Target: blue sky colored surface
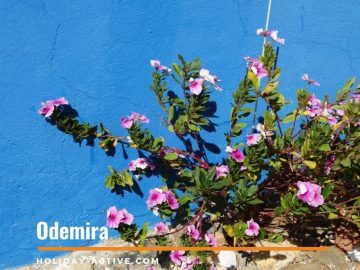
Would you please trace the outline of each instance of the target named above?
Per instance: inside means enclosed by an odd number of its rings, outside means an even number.
[[[65,96],[80,114],[80,119],[94,124],[103,121],[113,133],[126,134],[120,127],[119,117],[138,111],[147,115],[151,120],[149,127],[158,135],[164,136],[169,144],[175,143],[175,138],[166,134],[166,128],[159,126],[160,109],[156,105],[154,96],[148,87],[151,81],[151,68],[148,60],[157,58],[169,66],[180,52],[187,59],[202,57],[204,66],[222,79],[223,93],[215,92],[214,97],[218,102],[218,132],[207,137],[224,150],[223,134],[227,127],[232,91],[237,85],[245,69],[244,56],[258,56],[263,40],[255,35],[257,28],[264,27],[267,1],[230,0],[196,1],[143,0],[135,1],[45,1],[31,0],[14,1],[0,1],[0,94],[2,132],[0,134],[0,211],[2,236],[0,240],[0,269],[34,262],[34,258],[41,255],[35,248],[39,245],[58,245],[93,244],[89,242],[38,241],[36,237],[36,224],[40,221],[52,222],[57,221],[64,225],[81,226],[87,221],[96,226],[104,226],[106,209],[110,206],[125,207],[134,214],[139,223],[156,220],[146,207],[145,200],[134,194],[127,194],[124,199],[104,187],[108,164],[120,169],[127,166],[128,160],[123,159],[120,150],[114,158],[108,157],[97,147],[79,146],[68,136],[61,133],[36,113],[41,101]],[[304,85],[300,78],[303,73],[307,72],[321,83],[321,87],[313,88],[318,96],[333,94],[347,79],[360,74],[360,28],[356,26],[359,20],[360,7],[356,1],[285,1],[273,0],[270,28],[280,30],[279,36],[286,38],[286,46],[280,46],[278,65],[284,69],[280,89],[288,100],[295,100],[295,90]],[[156,186],[161,182],[157,179],[145,179],[140,183],[146,198],[148,189]],[[214,161],[220,161],[220,156],[213,156]]]

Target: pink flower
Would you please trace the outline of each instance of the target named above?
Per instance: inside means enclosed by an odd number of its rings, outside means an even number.
[[[200,240],[201,238],[200,233],[198,229],[196,229],[195,225],[190,225],[188,226],[187,227],[187,235],[188,235],[194,240]]]
[[[165,191],[166,199],[168,204],[170,208],[170,209],[175,210],[179,208],[179,204],[174,194],[170,191]]]
[[[42,102],[41,104],[42,106],[38,111],[39,114],[45,115],[45,117],[49,117],[53,114],[55,107],[54,105],[47,102],[46,103]]]
[[[214,235],[208,232],[208,233],[205,234],[205,241],[211,246],[217,246],[217,241]]]
[[[182,263],[180,269],[183,270],[193,270],[196,265],[200,264],[200,258],[198,256],[191,258],[192,257],[187,257],[185,261],[183,262]]]
[[[259,233],[260,226],[252,219],[251,218],[248,222],[247,220],[247,229],[245,230],[245,234],[249,236],[257,236]]]
[[[264,31],[263,28],[259,28],[261,29],[257,29],[257,35],[261,35],[267,37],[265,36],[270,36],[273,40],[281,44],[285,44],[285,39],[278,38],[278,30],[270,30],[270,31],[268,30]]]
[[[134,121],[134,122],[149,123],[150,120],[144,115],[136,112],[132,112],[132,113],[129,118],[130,119]]]
[[[321,187],[318,185],[307,182],[298,181],[296,185],[298,189],[297,196],[301,201],[305,202],[309,205],[314,207],[318,207],[318,206],[323,204],[324,203],[324,199],[322,195],[321,194]]]
[[[134,121],[128,118],[123,118],[125,117],[121,118],[121,124],[122,128],[128,129],[131,128],[132,124],[133,126]]]
[[[54,100],[48,101],[48,103],[54,105],[56,107],[62,105],[67,105],[69,104],[67,100],[63,97],[61,97],[59,98]]]
[[[157,269],[153,266],[148,266],[146,270],[155,270]]]
[[[136,112],[132,112],[132,114],[128,117],[122,117],[121,120],[121,126],[126,129],[127,129],[131,128],[133,124],[138,122],[143,123],[149,123],[149,119],[146,116]]]
[[[247,141],[247,145],[252,146],[252,145],[256,145],[261,139],[262,138],[261,134],[255,133],[254,134],[248,135],[246,137]]]
[[[149,165],[148,161],[144,158],[138,158],[135,160],[130,161],[130,162],[128,166],[129,171],[136,171],[137,169],[141,169],[143,170],[150,166]]]
[[[327,122],[331,125],[336,125],[338,121],[334,116],[330,115],[328,115],[327,118]]]
[[[183,263],[181,262],[185,262],[187,258],[184,254],[185,254],[185,251],[172,251],[170,255],[170,257],[171,261],[176,265],[179,266]]]
[[[199,73],[200,77],[204,79],[204,80],[209,82],[214,86],[216,90],[220,91],[224,90],[218,86],[217,83],[221,80],[215,75],[210,75],[210,74],[209,70],[205,69],[201,69]]]
[[[189,83],[190,92],[193,94],[198,95],[202,92],[202,87],[203,79],[196,79],[190,78]]]
[[[220,178],[221,177],[226,177],[229,172],[229,167],[226,165],[218,165],[220,166],[216,166],[216,179]]]
[[[326,118],[327,122],[331,125],[333,125],[337,124],[338,120],[333,114],[337,113],[337,114],[341,116],[344,112],[343,110],[334,110],[326,101],[323,103],[312,94],[309,98],[308,102],[309,106],[306,110],[305,112],[308,116],[312,118],[316,116],[320,116]]]
[[[244,161],[245,157],[243,153],[238,149],[236,149],[232,151],[231,154],[231,158],[235,160],[236,162],[240,162],[239,163]]]
[[[161,66],[161,64],[159,60],[150,60],[150,62],[151,66],[156,68]]]
[[[265,67],[261,61],[260,60],[249,57],[245,57],[245,59],[248,63],[248,68],[256,75],[259,80],[264,77],[268,75],[268,73]]]
[[[149,165],[149,164],[146,160],[145,158],[138,158],[137,160],[136,158],[137,166],[138,168],[142,169],[146,169]]]
[[[272,30],[271,32],[270,30],[270,35],[273,40],[281,44],[285,44],[285,39],[280,38],[276,35],[278,35],[278,31],[276,30]]]
[[[354,94],[353,96],[353,100],[356,102],[360,102],[360,94]]]
[[[217,270],[216,266],[215,265],[211,265],[209,269],[210,270]]]
[[[308,73],[306,73],[302,75],[301,79],[308,82],[308,84],[312,84],[317,86],[321,86],[320,85],[316,80],[310,79],[309,80],[309,76]]]
[[[168,226],[164,223],[162,222],[160,222],[156,224],[155,227],[155,228],[157,235],[162,235],[168,230]]]
[[[165,202],[166,201],[166,197],[164,191],[160,189],[151,189],[150,192],[149,197],[146,202],[149,208],[152,208]]]
[[[46,117],[50,117],[53,113],[56,107],[57,107],[61,105],[67,105],[69,104],[67,100],[63,97],[61,97],[59,98],[54,100],[50,100],[45,102],[42,102],[41,105],[42,106],[38,111],[38,113],[43,115]]]
[[[315,94],[311,94],[311,95],[308,100],[308,104],[315,108],[316,109],[317,109],[321,108],[322,105],[320,100],[316,98]]]
[[[110,207],[107,211],[107,220],[106,225],[110,228],[118,228],[120,221],[122,217],[119,213],[116,207],[114,206],[112,207]]]
[[[329,104],[325,101],[323,105],[321,105],[321,115],[325,116],[326,117],[330,115],[330,113],[333,113],[333,110],[330,104]]]
[[[118,215],[120,216],[120,223],[123,223],[129,225],[131,224],[134,218],[132,214],[128,213],[126,209],[123,209],[118,211]]]
[[[150,62],[151,66],[155,68],[156,70],[163,71],[165,73],[170,73],[171,71],[171,69],[166,66],[162,65],[161,64],[159,60],[150,60]]]
[[[179,204],[174,194],[170,191],[165,191],[161,189],[156,188],[151,190],[150,189],[150,194],[148,199],[146,202],[149,208],[153,208],[158,205],[160,205],[166,202],[170,208],[170,209],[174,210],[178,209],[179,205]],[[155,209],[156,212],[159,209]]]
[[[128,166],[129,171],[136,171],[137,167],[137,164],[135,160],[134,160],[130,161],[130,162]]]

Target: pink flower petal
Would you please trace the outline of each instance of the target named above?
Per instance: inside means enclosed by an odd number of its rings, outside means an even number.
[[[202,89],[203,79],[196,79],[190,78],[189,83],[190,92],[195,95],[199,95],[202,91]]]

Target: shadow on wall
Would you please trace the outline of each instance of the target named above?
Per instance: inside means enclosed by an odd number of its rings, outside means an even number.
[[[64,133],[72,136],[75,143],[78,143],[80,147],[85,140],[86,146],[95,147],[95,139],[99,139],[99,146],[105,150],[106,155],[114,157],[116,153],[116,147],[120,142],[123,157],[126,161],[129,157],[125,146],[129,146],[128,138],[122,138],[111,134],[100,122],[100,133],[98,133],[98,126],[93,126],[88,123],[80,123],[78,119],[79,114],[70,104],[62,104],[56,107],[50,117],[45,117],[46,121]],[[159,153],[151,153],[147,156],[144,152],[138,149],[138,154],[139,158],[144,158],[150,162],[152,169],[144,171],[139,174],[136,171],[132,174],[126,174],[126,177],[131,177],[130,184],[123,184],[123,177],[122,172],[117,172],[111,167],[109,168],[111,173],[108,177],[106,182],[111,181],[116,184],[107,185],[111,190],[111,192],[124,197],[126,192],[135,194],[142,198],[145,196],[141,189],[138,181],[141,181],[143,175],[147,178],[154,176],[158,176],[169,179],[166,183],[171,189],[179,178],[178,172],[174,169],[170,169],[160,163],[165,162],[160,158]],[[197,150],[195,150],[195,154],[203,158],[208,162],[206,151],[216,154],[220,154],[221,150],[216,144],[205,141],[200,134],[193,132],[184,140],[187,151],[194,151],[195,147],[193,141],[197,146]],[[208,104],[208,108],[204,115],[212,118],[216,118],[217,103],[210,101]],[[216,131],[216,124],[211,121],[203,126],[204,130],[211,133]],[[170,90],[169,97],[177,97],[175,93]],[[175,117],[178,117],[179,113],[175,111]]]

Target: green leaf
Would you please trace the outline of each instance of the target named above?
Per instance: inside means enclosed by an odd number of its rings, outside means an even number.
[[[233,131],[234,135],[241,135],[239,134],[246,125],[246,123],[238,123],[233,127]]]
[[[195,131],[196,132],[201,130],[199,127],[193,124],[188,124],[188,126],[191,131]]]
[[[253,72],[249,70],[247,74],[248,78],[252,83],[256,90],[259,90],[260,86],[260,82],[257,77]]]
[[[348,158],[346,158],[339,163],[345,167],[350,167],[351,165],[351,160]]]
[[[331,193],[334,187],[334,185],[332,183],[328,183],[325,187],[322,193],[322,194],[325,200],[326,199],[327,199]]]
[[[174,106],[171,106],[168,111],[168,120],[171,124],[171,122],[174,117]]]
[[[286,116],[283,120],[282,122],[285,123],[293,122],[295,119],[295,114],[292,112]]]
[[[329,219],[334,219],[338,218],[338,215],[334,213],[329,213],[328,218]]]
[[[133,181],[132,176],[128,173],[130,172],[125,171],[122,173],[123,183],[130,186],[133,186]]]
[[[226,187],[227,185],[228,187],[229,182],[225,179],[220,181],[214,183],[214,184],[211,185],[211,189],[214,190],[220,190]]]
[[[197,59],[195,59],[191,62],[190,69],[191,70],[196,70],[201,68],[201,61],[198,57]]]
[[[180,77],[184,77],[185,74],[184,73],[182,69],[178,64],[174,63],[173,62],[172,66],[176,74],[180,76]]]
[[[178,57],[178,58],[184,67],[186,65],[186,61],[184,60],[183,56],[179,54]]]
[[[137,238],[138,236],[139,242],[140,245],[144,245],[144,243],[148,233],[148,228],[150,224],[150,222],[146,222],[142,227],[142,228],[139,232]]]
[[[316,162],[308,160],[304,160],[303,163],[308,167],[311,169],[315,169],[317,165]]]
[[[116,184],[114,179],[110,176],[109,176],[106,178],[105,187],[111,189],[109,190],[113,190],[115,188],[115,184]]]
[[[169,153],[165,155],[164,158],[166,160],[171,161],[176,160],[178,159],[178,155],[174,153]]]
[[[321,151],[327,152],[325,151],[330,151],[331,149],[329,144],[322,144],[318,149]]]
[[[247,196],[250,197],[254,195],[257,191],[258,190],[258,186],[254,184],[255,185],[251,185],[248,189],[247,192]]]
[[[347,81],[343,87],[344,88],[342,88],[337,92],[336,101],[338,102],[342,100],[344,96],[345,96],[349,93],[350,89],[354,83],[355,81],[355,77],[351,78],[353,79]]]
[[[308,100],[311,94],[309,93],[304,89],[301,89],[297,90],[298,107],[301,108],[305,107],[306,105],[307,107],[308,101]]]
[[[276,81],[274,82],[269,82],[265,87],[261,94],[267,94],[271,92],[276,88],[277,88],[277,87],[279,83],[280,82]]]
[[[234,227],[230,225],[223,225],[223,228],[226,233],[229,237],[234,237],[235,235]]]
[[[214,166],[215,167],[211,167],[208,172],[207,174],[207,178],[211,181],[213,181],[215,177],[216,173],[216,167]]]
[[[263,203],[263,201],[257,198],[250,201],[247,201],[246,203],[251,205],[255,205]]]

